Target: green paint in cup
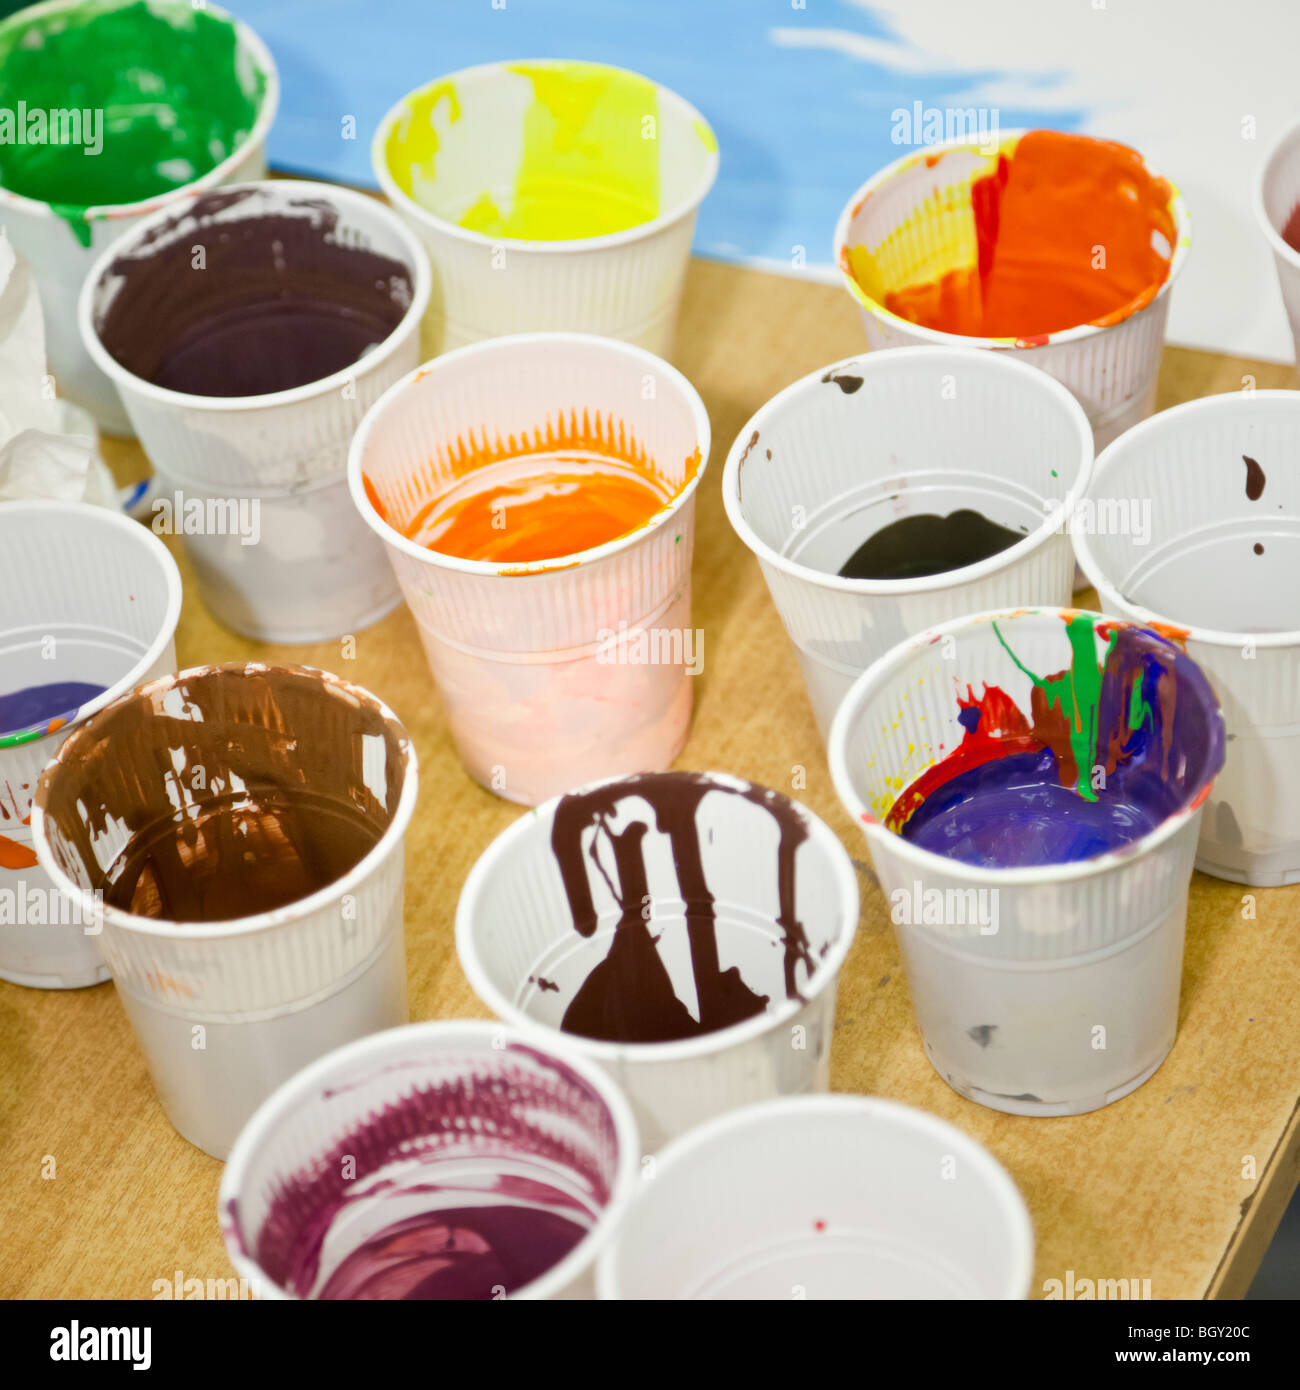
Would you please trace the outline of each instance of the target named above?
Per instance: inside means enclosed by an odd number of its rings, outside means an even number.
[[[0,187],[49,205],[69,223],[84,246],[91,242],[86,208],[138,203],[195,181],[231,155],[252,132],[266,91],[267,77],[241,42],[235,23],[220,11],[155,0],[88,0],[84,3],[18,13],[0,25]]]

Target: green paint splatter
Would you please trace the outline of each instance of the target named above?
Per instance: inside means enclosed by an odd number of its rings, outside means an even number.
[[[137,203],[194,181],[233,153],[252,131],[265,94],[267,77],[240,46],[235,26],[224,17],[186,5],[151,6],[142,0],[91,0],[32,20],[20,12],[0,26],[0,184],[11,191],[49,204],[85,246],[90,242],[88,207]]]
[[[1065,722],[1076,767],[1076,792],[1086,800],[1099,800],[1089,776],[1098,739],[1100,701],[1105,663],[1117,640],[1118,632],[1112,631],[1102,661],[1097,659],[1093,618],[1083,612],[1064,617],[1072,655],[1070,667],[1056,676],[1043,678],[1030,671],[1011,650],[995,621],[992,626],[998,640],[1018,669],[1043,691],[1048,707],[1059,709]]]

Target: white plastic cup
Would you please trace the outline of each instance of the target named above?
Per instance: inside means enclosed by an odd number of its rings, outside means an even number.
[[[0,894],[5,916],[0,921],[0,979],[39,988],[79,988],[109,978],[97,947],[94,918],[70,911],[46,870],[37,863],[29,821],[39,774],[76,726],[135,687],[175,668],[174,634],[181,608],[181,579],[167,548],[145,529],[119,513],[75,502],[17,501],[0,504],[0,695],[65,680],[105,686],[104,692],[40,731],[0,731]]]
[[[87,207],[79,220],[87,230],[80,239],[49,204],[0,188],[0,218],[7,236],[32,266],[40,293],[46,328],[48,361],[61,392],[88,410],[108,433],[129,436],[134,430],[113,381],[88,352],[78,328],[78,297],[88,273],[106,246],[133,230],[138,222],[180,198],[227,183],[264,178],[267,172],[265,146],[279,103],[279,77],[268,49],[249,27],[215,4],[205,4],[205,13],[231,21],[237,30],[239,51],[250,70],[260,72],[265,86],[254,127],[240,145],[207,173],[184,185],[141,202]],[[49,0],[11,14],[3,26],[37,30],[64,10],[95,12],[114,7],[111,0],[87,10],[85,0]],[[193,12],[190,4],[150,0],[151,9],[175,8],[181,15]]]
[[[857,927],[859,902],[855,873],[843,846],[823,822],[792,800],[721,773],[667,773],[612,780],[548,802],[504,831],[477,861],[462,889],[456,917],[456,944],[462,968],[477,996],[505,1022],[558,1034],[570,1003],[613,944],[622,914],[612,886],[619,882],[608,827],[647,826],[640,857],[648,878],[634,909],[652,936],[675,995],[698,1023],[703,1019],[697,980],[735,969],[746,988],[767,998],[766,1010],[716,1030],[670,1041],[612,1042],[563,1031],[564,1041],[606,1070],[625,1089],[648,1149],[716,1114],[754,1101],[828,1087],[837,979]],[[558,815],[576,799],[594,795],[611,808],[602,831],[589,825],[581,838],[589,857],[584,869],[595,925],[581,935],[553,843]],[[681,867],[698,855],[706,890],[715,898],[717,960],[710,966],[705,948],[697,958],[683,907],[690,880]],[[693,811],[694,839],[675,847],[656,799],[688,785],[703,797]],[[783,870],[793,875],[794,917],[807,937],[807,956],[792,957],[780,896]],[[778,814],[807,834],[796,844],[793,828],[783,836]]]
[[[1282,132],[1263,161],[1254,190],[1256,216],[1273,254],[1279,285],[1292,335],[1297,345],[1297,360],[1300,361],[1300,252],[1286,241],[1282,235],[1292,215],[1300,205],[1300,120]]]
[[[598,1292],[602,1299],[831,1300],[898,1299],[1024,1299],[1033,1271],[1033,1230],[1023,1199],[1007,1172],[989,1152],[959,1129],[934,1116],[891,1100],[834,1094],[769,1101],[727,1114],[682,1136],[659,1153],[597,1268]]]
[[[897,349],[840,362],[796,381],[764,405],[741,429],[724,466],[723,499],[731,525],[757,558],[798,659],[823,739],[840,702],[857,676],[899,641],[941,621],[992,607],[1069,603],[1074,570],[1067,520],[1088,479],[1094,450],[1085,413],[1065,388],[1007,355],[949,347]],[[974,509],[1009,528],[1025,530],[1024,539],[979,563],[927,577],[901,580],[844,579],[836,573],[865,539],[901,517]]]
[[[372,145],[372,166],[385,195],[422,237],[434,266],[435,291],[429,315],[426,356],[487,338],[524,332],[562,330],[621,338],[666,358],[670,351],[698,207],[713,184],[718,168],[717,139],[698,111],[675,93],[634,73],[605,65],[561,60],[484,64],[439,78],[403,98],[382,119]],[[586,187],[625,181],[640,161],[619,155],[627,143],[648,153],[645,174],[654,215],[621,229],[591,234],[577,213],[564,239],[546,240],[476,230],[461,224],[471,209],[489,202],[506,218],[532,193],[562,190],[579,206]],[[533,148],[558,157],[556,170],[531,167]],[[551,88],[543,102],[529,74],[540,74]]]
[[[828,745],[830,769],[840,801],[862,830],[891,913],[926,1054],[936,1071],[960,1094],[994,1109],[1021,1115],[1077,1115],[1110,1104],[1137,1088],[1159,1068],[1175,1041],[1189,883],[1204,800],[1223,761],[1222,717],[1202,671],[1156,635],[1095,614],[1023,610],[975,615],[931,629],[892,650],[858,680],[837,714]],[[1108,854],[1040,867],[983,868],[932,852],[886,828],[884,817],[902,792],[964,739],[958,697],[984,686],[1000,687],[1026,715],[1031,707],[1031,682],[999,638],[1028,670],[1046,674],[1074,670],[1066,625],[1072,618],[1090,621],[1099,660],[1107,645],[1096,625],[1172,664],[1174,707],[1188,699],[1204,723],[1207,739],[1170,770],[1182,804],[1152,831]]]
[[[539,1209],[560,1212],[589,1230],[559,1263],[503,1296],[520,1300],[592,1297],[594,1259],[607,1244],[637,1182],[640,1153],[636,1128],[625,1099],[605,1075],[570,1048],[487,1022],[452,1021],[413,1024],[361,1039],[320,1059],[280,1086],[257,1110],[238,1137],[222,1177],[218,1206],[223,1234],[234,1269],[264,1299],[318,1298],[344,1259],[387,1226],[442,1208],[490,1205],[515,1198]],[[341,1177],[338,1161],[346,1154],[354,1159],[350,1174]]]
[[[1087,500],[1097,520],[1145,508],[1149,523],[1139,530],[1111,525],[1075,530],[1076,555],[1106,610],[1140,623],[1159,623],[1177,632],[1188,653],[1207,674],[1221,703],[1228,737],[1226,763],[1204,808],[1196,867],[1216,877],[1259,887],[1300,882],[1300,466],[1300,395],[1290,390],[1219,394],[1166,410],[1129,432],[1097,458]],[[1263,490],[1255,500],[1247,495],[1247,456],[1262,469]]]
[[[32,812],[32,835],[42,866],[62,892],[103,924],[99,944],[143,1052],[164,1110],[183,1138],[223,1159],[244,1121],[269,1093],[308,1062],[345,1042],[407,1021],[403,920],[404,838],[417,795],[415,749],[389,710],[370,693],[327,672],[251,665],[192,669],[155,681],[81,724],[40,779]],[[255,732],[287,729],[301,747],[334,749],[328,778],[294,766],[294,748],[287,749],[284,781],[383,821],[382,836],[352,869],[320,890],[268,912],[212,922],[176,921],[133,914],[95,899],[104,872],[182,796],[187,820],[227,789],[263,783],[265,763],[247,752]],[[135,713],[172,722],[179,747],[163,752],[149,734],[132,737]],[[207,763],[190,770],[183,741],[188,723],[203,723]],[[115,738],[112,757],[99,764],[82,760],[98,741]],[[262,678],[269,670],[284,677],[279,698],[270,701]]]
[[[356,432],[349,461],[349,480],[356,509],[382,540],[416,622],[462,763],[473,779],[506,798],[532,806],[568,788],[611,775],[666,768],[681,750],[689,728],[692,700],[690,671],[700,667],[699,636],[691,627],[691,571],[696,489],[711,449],[708,416],[694,387],[670,365],[631,345],[581,334],[530,334],[478,344],[438,358],[396,384],[375,404]],[[565,435],[575,421],[610,437],[638,441],[675,492],[670,503],[630,534],[576,554],[522,564],[469,560],[431,550],[406,534],[423,507],[453,485],[467,455],[487,448],[511,456]]]
[[[1181,196],[1175,188],[1168,206],[1176,227],[1176,245],[1169,250],[1170,271],[1150,302],[1113,325],[1079,325],[1031,339],[1000,339],[953,334],[915,324],[892,313],[863,289],[850,268],[849,251],[864,246],[872,255],[894,236],[889,258],[890,289],[930,280],[938,267],[948,268],[952,242],[975,244],[968,231],[971,184],[997,169],[999,156],[1009,155],[1025,130],[1006,131],[993,151],[964,138],[911,152],[879,171],[856,191],[839,216],[833,250],[845,286],[859,306],[871,348],[926,345],[975,347],[1014,353],[1016,359],[1045,371],[1067,386],[1085,408],[1099,450],[1153,411],[1170,293],[1190,249],[1190,220]]]
[[[346,480],[348,448],[355,428],[375,400],[419,360],[419,324],[429,296],[430,272],[421,246],[394,214],[377,200],[333,186],[276,179],[230,190],[244,195],[203,220],[206,227],[271,215],[320,219],[322,203],[339,215],[334,239],[398,260],[410,271],[411,302],[393,332],[352,366],[291,390],[244,397],[197,396],[153,385],[125,368],[105,349],[98,331],[123,279],[112,270],[119,256],[148,256],[197,229],[187,204],[170,206],[102,254],[86,280],[79,306],[81,328],[90,356],[114,380],[157,475],[153,525],[169,524],[160,503],[170,503],[170,525],[182,535],[205,603],[221,623],[248,637],[271,643],[317,642],[356,631],[377,621],[401,601],[381,545],[355,515]],[[205,520],[191,527],[189,513]]]

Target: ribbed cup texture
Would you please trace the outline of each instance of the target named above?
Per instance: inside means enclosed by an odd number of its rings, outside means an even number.
[[[599,339],[507,339],[437,360],[408,381],[371,417],[355,445],[353,466],[390,525],[381,529],[394,570],[417,623],[464,763],[473,776],[505,795],[532,805],[583,781],[625,772],[665,768],[681,748],[689,720],[690,571],[694,531],[694,492],[679,492],[688,475],[707,460],[709,440],[703,408],[687,384],[659,360]],[[494,460],[570,443],[600,453],[605,441],[616,456],[643,459],[677,500],[608,554],[574,563],[557,554],[555,568],[527,573],[505,564],[490,572],[467,572],[438,552],[421,547],[415,555],[393,543],[392,532],[410,533],[421,511],[470,469]],[[647,660],[629,645],[640,631],[661,633],[658,659]]]
[[[1175,625],[1237,634],[1228,645],[1188,636],[1185,649],[1207,673],[1222,704],[1228,739],[1226,765],[1205,808],[1197,866],[1222,877],[1266,886],[1300,880],[1300,610],[1295,599],[1300,588],[1300,400],[1292,391],[1229,393],[1163,412],[1141,431],[1117,441],[1100,457],[1087,495],[1096,518],[1121,517],[1137,503],[1148,522],[1143,535],[1131,527],[1103,526],[1078,539],[1081,562],[1110,589],[1102,598],[1118,612],[1141,621],[1151,614]],[[1280,646],[1256,645],[1251,634],[1287,633]],[[1258,496],[1250,472],[1247,457],[1259,467]]]

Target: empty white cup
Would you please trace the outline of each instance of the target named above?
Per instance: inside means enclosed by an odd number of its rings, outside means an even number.
[[[557,1042],[484,1021],[416,1023],[361,1039],[322,1058],[285,1082],[263,1103],[238,1136],[222,1177],[218,1207],[225,1244],[237,1273],[265,1299],[437,1297],[417,1291],[420,1276],[488,1253],[468,1225],[493,1207],[561,1219],[585,1232],[562,1259],[518,1285],[496,1284],[489,1296],[524,1300],[591,1297],[594,1259],[609,1240],[637,1182],[640,1153],[636,1128],[625,1099],[600,1069]],[[393,1256],[370,1255],[366,1244],[399,1223],[428,1224],[435,1234],[405,1234]],[[369,1260],[370,1278],[354,1274],[357,1260]]]
[[[39,774],[75,727],[135,687],[176,668],[174,634],[181,610],[181,579],[168,549],[142,526],[107,508],[71,502],[17,501],[0,504],[0,696],[38,686],[71,681],[104,688],[102,692],[34,728],[0,731],[0,977],[19,984],[47,988],[72,988],[95,984],[109,977],[97,946],[98,923],[93,911],[81,912],[62,898],[49,874],[38,863],[29,822]]]
[[[856,931],[859,903],[854,869],[841,843],[820,819],[780,794],[723,774],[675,772],[609,780],[550,801],[505,830],[480,857],[463,886],[456,917],[457,952],[472,989],[505,1022],[558,1032],[572,1008],[590,1021],[612,975],[619,976],[599,1015],[606,1038],[565,1029],[563,1041],[606,1069],[627,1093],[648,1149],[717,1113],[763,1098],[828,1088],[837,977]]]
[[[174,201],[104,252],[87,276],[78,308],[81,329],[90,358],[114,381],[157,476],[151,525],[181,534],[205,603],[219,621],[245,636],[271,643],[314,642],[354,632],[380,619],[401,601],[382,547],[354,512],[345,475],[352,434],[372,403],[419,361],[419,326],[430,293],[430,270],[422,248],[398,217],[379,201],[348,190],[311,182],[275,180],[225,189],[220,204],[200,219],[190,213],[197,200]],[[115,267],[120,259],[146,259],[193,237],[235,234],[240,223],[268,216],[299,218],[325,230],[329,244],[358,247],[401,263],[409,275],[409,302],[393,330],[350,366],[289,390],[242,396],[198,395],[158,386],[129,370],[107,350],[99,334],[116,296],[129,288]]]
[[[923,345],[976,347],[1014,353],[1016,359],[1045,371],[1066,385],[1085,408],[1098,450],[1153,411],[1171,289],[1190,249],[1190,220],[1181,195],[1172,187],[1168,207],[1175,226],[1175,245],[1166,249],[1167,275],[1148,302],[1106,325],[1082,324],[1030,339],[983,338],[940,331],[908,321],[889,311],[877,294],[930,280],[959,264],[973,262],[977,250],[971,207],[971,184],[997,170],[999,158],[1011,155],[1024,130],[1003,132],[992,150],[965,138],[939,143],[908,154],[879,171],[856,191],[843,209],[835,231],[834,252],[843,282],[859,307],[871,348]],[[863,284],[862,263],[871,264],[884,289],[874,294]]]
[[[403,910],[405,833],[417,798],[415,749],[389,710],[370,693],[325,671],[249,664],[187,670],[144,686],[79,725],[42,776],[32,809],[32,834],[39,860],[61,891],[101,923],[100,946],[146,1060],[163,1108],[184,1139],[223,1159],[247,1116],[282,1082],[330,1048],[407,1020]],[[165,870],[172,864],[177,893],[219,893],[223,867],[243,834],[246,858],[268,862],[281,844],[294,847],[288,865],[311,865],[330,852],[326,839],[303,834],[310,817],[338,819],[340,807],[364,823],[373,844],[345,873],[272,909],[212,920],[146,915],[104,901],[127,858],[152,842],[157,847],[137,883],[142,891],[154,876],[164,912],[171,900]],[[234,797],[252,812],[225,831],[211,813]],[[275,801],[280,788],[296,792],[298,800]],[[189,849],[169,858],[172,841]]]
[[[728,520],[756,557],[796,652],[822,736],[854,678],[897,643],[937,622],[987,607],[1069,603],[1075,564],[1066,526],[1075,501],[1084,491],[1092,462],[1092,437],[1083,411],[1065,387],[1007,355],[952,348],[898,349],[840,362],[796,381],[763,406],[742,428],[728,456],[722,483]],[[982,561],[935,575],[901,580],[844,579],[836,572],[869,536],[902,517],[968,508],[1025,535],[1021,541]]]
[[[1086,499],[1099,524],[1074,536],[1079,561],[1107,611],[1171,629],[1209,678],[1222,705],[1228,740],[1225,765],[1204,808],[1196,864],[1206,874],[1261,887],[1300,882],[1300,465],[1300,395],[1288,390],[1225,393],[1170,408],[1125,434],[1098,457]],[[1142,527],[1100,523],[1127,517],[1146,521]]]
[[[1009,1174],[985,1148],[944,1120],[891,1100],[833,1094],[771,1101],[732,1112],[685,1134],[656,1155],[614,1239],[598,1262],[598,1291],[605,1299],[832,1300],[893,1299],[1023,1299],[1033,1272],[1033,1233],[1028,1211]]]
[[[546,59],[485,64],[439,77],[401,99],[382,119],[372,144],[372,164],[381,188],[426,244],[436,275],[425,346],[427,356],[507,333],[562,330],[616,337],[668,357],[698,208],[713,183],[718,168],[717,139],[698,111],[678,95],[638,74],[596,63]]]
[[[1187,899],[1202,805],[1223,762],[1223,720],[1205,675],[1172,641],[1100,614],[1029,609],[975,615],[935,627],[888,652],[859,679],[839,710],[829,740],[829,765],[840,801],[862,831],[888,901],[925,1052],[933,1067],[959,1093],[995,1110],[1041,1116],[1083,1113],[1121,1099],[1156,1072],[1176,1040]],[[1152,828],[1116,848],[1066,861],[988,868],[907,840],[887,823],[937,764],[974,768],[994,759],[978,757],[969,740],[986,737],[1012,752],[1053,750],[1059,777],[1069,776],[1073,800],[1081,779],[1096,792],[1115,748],[1124,748],[1127,768],[1149,780],[1139,794],[1161,815]],[[1026,803],[1018,823],[1004,810],[987,822],[1016,847],[1047,843],[1066,820],[1059,808],[1039,819]],[[1053,710],[1072,733],[1073,774],[1060,763],[1062,751],[1030,734],[1050,729]],[[1074,708],[1050,682],[1067,674]]]

